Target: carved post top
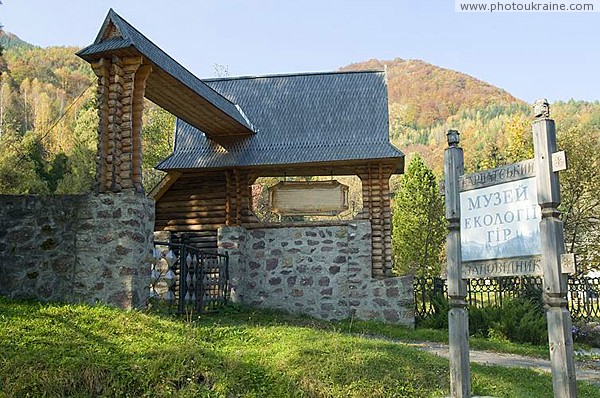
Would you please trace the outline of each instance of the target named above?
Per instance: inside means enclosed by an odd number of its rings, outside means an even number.
[[[537,119],[546,119],[550,117],[550,106],[547,99],[543,98],[536,100],[533,106],[534,118]]]
[[[450,147],[457,147],[460,141],[460,135],[458,131],[456,130],[448,130],[447,135],[446,133],[447,138],[447,142]]]

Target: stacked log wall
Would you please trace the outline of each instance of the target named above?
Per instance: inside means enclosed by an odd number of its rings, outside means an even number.
[[[163,196],[158,199],[156,205],[156,219],[155,230],[169,231],[174,242],[184,241],[204,249],[217,249],[217,231],[219,227],[240,225],[246,222],[256,222],[257,220],[251,209],[251,201],[250,188],[251,177],[246,173],[234,170],[229,170],[196,174],[192,173],[182,174]]]
[[[394,170],[392,166],[381,164],[368,164],[365,168],[359,171],[358,175],[362,182],[363,211],[360,217],[361,218],[370,220],[372,225],[372,269],[373,277],[385,277],[392,276],[392,272],[391,225],[391,215],[390,198],[389,179]]]

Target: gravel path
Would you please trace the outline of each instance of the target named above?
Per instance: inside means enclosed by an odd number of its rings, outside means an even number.
[[[523,368],[536,369],[551,373],[551,368],[550,361],[545,359],[509,354],[484,351],[470,350],[470,361],[474,363],[489,365],[496,365],[510,367],[519,367]],[[586,381],[600,386],[600,360],[587,360],[585,361],[577,361],[576,366],[577,376],[577,380]],[[449,347],[443,344],[427,342],[420,342],[416,343],[405,343],[408,345],[445,358],[449,358]]]

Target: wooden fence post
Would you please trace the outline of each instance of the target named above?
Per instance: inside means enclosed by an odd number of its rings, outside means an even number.
[[[560,213],[557,208],[560,203],[560,192],[558,174],[553,168],[553,155],[556,151],[556,137],[554,121],[549,118],[549,106],[546,100],[538,100],[534,107],[535,119],[533,126],[534,149],[535,153],[538,203],[542,211],[542,218],[540,222],[540,233],[542,257],[544,300],[547,312],[549,343],[552,371],[554,396],[564,398],[577,397],[576,376],[573,356],[572,325],[570,313],[567,308],[567,287],[566,276],[562,273],[561,256],[565,251],[564,247],[563,224],[559,217]]]
[[[459,133],[455,130],[449,130],[447,134],[448,147],[445,151],[444,158],[445,188],[446,218],[449,224],[449,229],[446,243],[448,290],[450,309],[448,314],[449,326],[450,374],[451,396],[455,398],[467,398],[471,396],[470,366],[469,362],[468,317],[466,298],[466,283],[462,278],[461,242],[460,233],[460,195],[459,178],[464,172],[464,165],[463,150],[459,146]]]

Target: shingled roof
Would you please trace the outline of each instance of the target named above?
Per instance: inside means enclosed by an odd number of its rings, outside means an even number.
[[[370,71],[303,74],[232,78],[204,80],[205,83],[221,95],[242,108],[254,127],[257,134],[246,138],[221,145],[208,138],[202,131],[181,120],[177,121],[174,153],[156,167],[162,171],[235,167],[285,166],[308,164],[360,164],[370,160],[382,160],[396,165],[396,172],[403,172],[403,153],[389,143],[387,91],[384,73]]]
[[[146,83],[145,97],[180,118],[200,129],[217,141],[225,137],[241,137],[253,134],[252,126],[239,107],[216,92],[163,51],[114,11],[110,9],[93,44],[79,51],[77,55],[91,63],[105,57],[117,56],[122,57],[143,56],[143,63],[152,65],[153,69]]]

